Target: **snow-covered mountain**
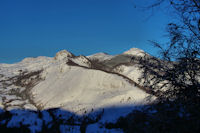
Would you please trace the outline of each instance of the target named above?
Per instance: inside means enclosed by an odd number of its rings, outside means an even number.
[[[138,108],[143,105],[147,105],[154,101],[155,97],[153,97],[149,100],[150,93],[149,95],[143,87],[139,85],[138,79],[140,76],[141,72],[138,68],[138,64],[133,59],[133,57],[142,57],[147,54],[139,49],[133,48],[119,55],[114,56],[103,53],[99,53],[88,56],[77,56],[65,50],[58,52],[55,57],[47,57],[27,58],[16,64],[0,64],[0,116],[3,116],[9,112],[9,117],[1,117],[0,125],[2,125],[10,128],[24,126],[31,130],[31,132],[42,132],[42,127],[46,126],[50,129],[55,121],[56,120],[62,120],[63,123],[58,127],[61,132],[81,132],[83,122],[85,122],[87,126],[83,128],[87,132],[121,132],[119,129],[114,131],[106,129],[103,124],[110,121],[116,121],[120,116],[124,116],[129,113],[134,109]]]

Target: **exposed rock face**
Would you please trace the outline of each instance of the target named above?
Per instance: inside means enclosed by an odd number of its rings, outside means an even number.
[[[59,52],[55,54],[57,55],[53,58],[56,60],[62,60],[67,58],[68,57],[74,57],[74,55],[68,51],[66,50],[61,50],[63,51],[59,51]]]
[[[90,60],[86,57],[82,55],[78,56],[76,56],[73,60],[73,62],[81,66],[90,67],[91,67],[91,64]]]

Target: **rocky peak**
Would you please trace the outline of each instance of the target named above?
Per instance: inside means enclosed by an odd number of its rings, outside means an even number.
[[[74,55],[70,52],[66,50],[61,50],[63,51],[59,51],[59,52],[55,54],[57,55],[53,58],[56,60],[62,60],[69,57],[70,58],[74,57]]]

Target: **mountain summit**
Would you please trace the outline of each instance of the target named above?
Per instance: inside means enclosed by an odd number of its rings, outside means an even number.
[[[61,50],[63,51],[59,51],[58,54],[57,52],[54,58],[57,60],[63,60],[65,58],[70,57],[74,57],[74,55],[70,52],[66,50]]]
[[[136,48],[133,48],[129,49],[129,50],[124,52],[123,54],[135,56],[144,56],[146,54],[143,50]]]

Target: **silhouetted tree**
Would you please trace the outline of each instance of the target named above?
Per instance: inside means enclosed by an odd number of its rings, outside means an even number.
[[[167,26],[167,31],[169,40],[167,43],[161,44],[155,41],[150,41],[154,46],[160,49],[161,59],[156,58],[147,54],[139,59],[140,68],[142,71],[142,75],[140,79],[140,83],[146,87],[147,91],[158,97],[159,102],[153,104],[146,108],[142,110],[138,110],[134,111],[127,116],[119,118],[116,123],[107,123],[106,128],[112,129],[113,128],[120,128],[126,133],[134,132],[139,133],[150,133],[148,132],[157,133],[185,133],[189,132],[196,133],[200,131],[200,112],[199,114],[200,106],[200,0],[155,0],[155,2],[146,8],[150,9],[155,8],[167,2],[171,8],[176,12],[178,19],[173,23],[169,23]]]
[[[155,8],[159,6],[164,3],[168,3],[171,8],[176,14],[177,20],[174,22],[168,24],[166,30],[167,28],[168,37],[169,41],[167,43],[161,44],[155,41],[151,41],[152,44],[160,50],[161,59],[157,59],[153,57],[147,55],[143,58],[140,59],[141,67],[140,67],[143,71],[141,81],[143,81],[144,85],[151,89],[152,92],[160,98],[160,100],[173,100],[188,101],[193,100],[197,103],[199,103],[200,99],[200,57],[200,0],[157,0],[146,8]]]

